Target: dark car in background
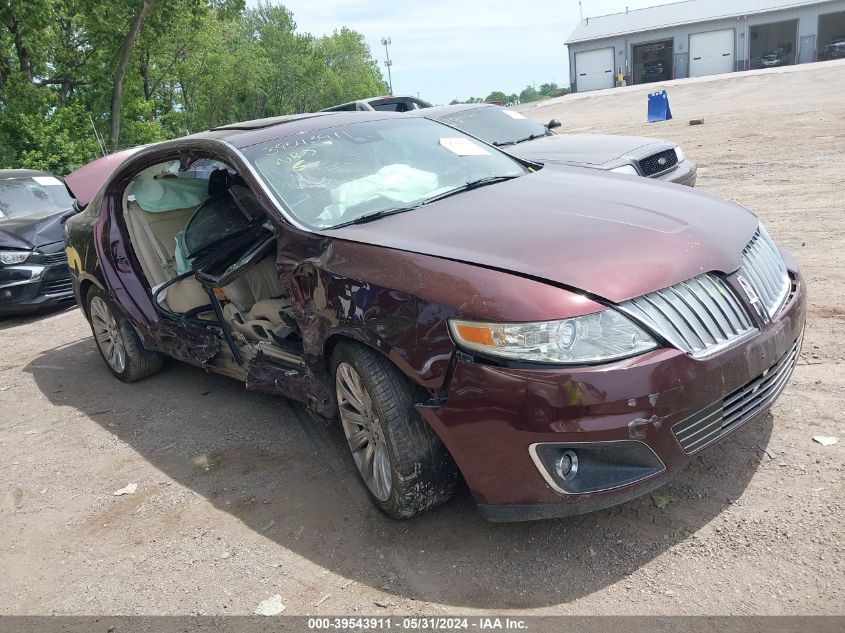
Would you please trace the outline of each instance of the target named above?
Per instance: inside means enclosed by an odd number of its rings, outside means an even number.
[[[406,96],[391,96],[374,97],[350,102],[323,109],[321,112],[363,111],[402,112],[407,112],[432,107],[432,104],[416,97]]]
[[[671,79],[667,72],[667,64],[662,60],[655,60],[651,61],[646,61],[643,65],[640,78],[642,83],[661,81]]]
[[[609,135],[554,133],[554,129],[562,125],[555,119],[544,126],[516,111],[489,104],[460,104],[435,107],[411,113],[447,124],[524,159],[536,162],[584,166],[628,175],[641,176],[691,186],[696,183],[697,169],[694,163],[687,159],[677,143],[647,138]]]
[[[447,501],[461,475],[488,519],[506,521],[582,513],[616,504],[659,487],[704,451],[768,409],[786,385],[800,350],[806,310],[804,284],[795,261],[776,246],[754,215],[737,205],[690,188],[579,167],[524,162],[450,127],[422,118],[386,113],[339,113],[288,117],[240,123],[96,161],[65,178],[83,212],[67,222],[73,285],[105,363],[115,378],[131,383],[159,371],[164,355],[243,381],[247,389],[280,394],[302,403],[318,417],[339,420],[354,467],[375,505],[393,518],[406,518]]]
[[[50,174],[42,171],[17,169],[13,170],[0,170],[0,314],[15,314],[29,312],[74,300],[64,246],[64,215],[71,210],[73,202],[62,182]]]

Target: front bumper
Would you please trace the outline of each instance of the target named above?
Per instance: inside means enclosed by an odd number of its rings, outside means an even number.
[[[73,301],[74,297],[66,258],[63,251],[55,248],[46,248],[31,255],[24,264],[7,266],[0,265],[0,314],[25,314],[66,302]]]
[[[697,177],[697,166],[691,161],[685,159],[670,171],[654,177],[654,179],[693,187],[696,183]]]
[[[805,291],[799,274],[795,273],[793,291],[777,317],[752,338],[705,359],[696,360],[673,348],[662,348],[646,354],[607,365],[564,369],[502,367],[466,358],[457,359],[444,405],[417,407],[444,441],[461,471],[480,508],[488,519],[496,521],[529,520],[585,513],[621,503],[659,487],[688,464],[700,450],[685,452],[672,429],[743,389],[749,389],[780,360],[798,351],[805,320]],[[569,493],[554,485],[536,454],[536,446],[591,447],[591,452],[610,444],[623,447],[645,446],[626,466],[644,465],[650,460],[645,453],[654,453],[657,466],[640,477],[629,477],[622,485],[598,487],[595,492]],[[784,386],[794,363],[793,356],[785,375],[769,399],[752,408],[743,417],[701,448],[723,441],[726,436],[767,410]],[[606,479],[617,473],[598,473]],[[600,454],[592,463],[602,463]]]

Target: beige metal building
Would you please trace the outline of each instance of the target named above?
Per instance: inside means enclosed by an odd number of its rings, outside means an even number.
[[[635,84],[738,71],[761,67],[813,62],[831,55],[839,39],[845,40],[845,0],[688,0],[664,5],[582,20],[566,42],[569,56],[571,90],[580,92],[613,87],[615,77],[621,70],[628,84]]]

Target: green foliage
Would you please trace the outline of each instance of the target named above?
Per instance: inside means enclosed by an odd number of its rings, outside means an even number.
[[[470,97],[465,100],[453,99],[449,105],[464,104],[484,103],[486,101],[482,98],[478,97]]]
[[[339,103],[386,93],[388,88],[361,34],[343,27],[328,36],[318,37],[298,32],[292,13],[284,7],[264,1],[249,9],[243,0],[155,0],[134,44],[122,87],[120,134],[116,149],[175,137],[231,122],[315,110]],[[28,0],[24,2],[0,0],[0,168],[17,167],[43,168],[61,175],[101,155],[99,137],[108,137],[117,54],[142,0]]]
[[[65,173],[97,157],[99,149],[86,110],[81,103],[73,101],[60,108],[54,107],[51,99],[52,95],[24,81],[18,76],[6,85],[6,96],[0,115],[0,164],[10,167],[19,166],[45,170],[60,173]]]
[[[559,89],[557,84],[553,82],[542,84],[538,90],[539,95],[549,97],[556,93]]]
[[[508,95],[501,91],[493,91],[484,99],[471,97],[465,100],[457,99],[453,99],[450,103],[450,105],[479,103],[499,101],[503,104],[512,104],[520,102],[525,103],[536,101],[542,98],[546,98],[558,96],[569,93],[568,89],[562,89],[554,82],[542,84],[538,90],[529,85],[519,94],[513,93]]]
[[[524,89],[522,90],[519,96],[520,102],[524,103],[528,103],[539,100],[539,93],[533,86],[529,85]]]

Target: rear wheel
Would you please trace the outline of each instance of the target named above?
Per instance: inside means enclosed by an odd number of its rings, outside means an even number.
[[[339,415],[352,459],[370,497],[378,508],[393,518],[408,518],[445,502],[451,497],[457,478],[457,470],[446,448],[413,406],[421,399],[413,387],[388,360],[362,345],[343,343],[335,349],[332,362]]]
[[[95,341],[103,359],[114,376],[125,382],[134,382],[159,372],[163,362],[163,355],[145,349],[132,325],[114,309],[105,294],[98,289],[92,288],[87,297],[88,315]]]

